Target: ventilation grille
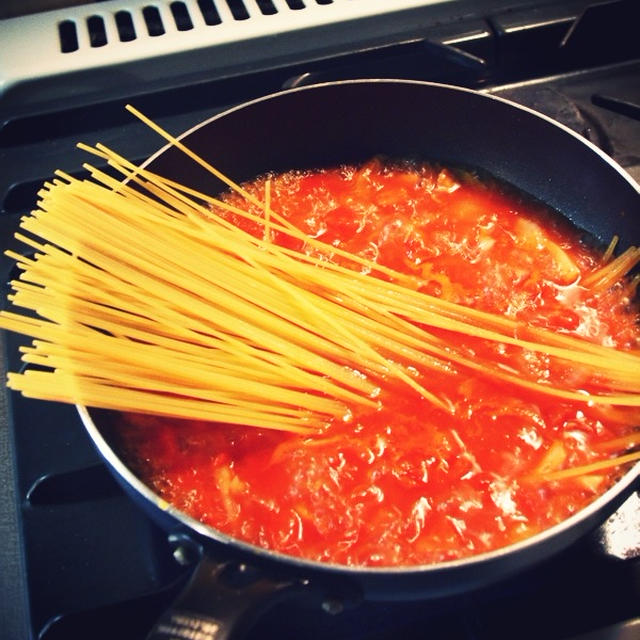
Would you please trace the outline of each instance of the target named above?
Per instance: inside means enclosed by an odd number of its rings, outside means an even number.
[[[135,9],[122,9],[110,14],[91,15],[81,21],[75,18],[65,19],[58,23],[58,36],[61,53],[73,53],[82,49],[80,42],[87,42],[89,47],[96,48],[101,47],[116,41],[124,43],[150,37],[157,38],[174,31],[184,32],[192,30],[197,27],[215,27],[228,20],[235,21],[248,20],[256,11],[263,16],[271,16],[287,11],[299,11],[314,6],[334,5],[334,0],[216,0],[176,0],[171,2],[158,2],[150,3]],[[83,30],[87,38],[82,37]]]
[[[462,0],[98,0],[90,3],[0,21],[0,121],[59,108],[61,99],[68,108],[194,84],[203,81],[207,82],[316,61],[414,36],[416,30],[441,20],[450,11],[457,15]]]

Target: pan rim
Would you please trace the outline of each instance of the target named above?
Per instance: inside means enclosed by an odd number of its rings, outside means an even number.
[[[226,534],[189,516],[161,498],[131,472],[104,438],[86,407],[77,404],[77,409],[84,425],[101,454],[123,479],[138,493],[162,511],[203,538],[229,546],[257,558],[286,564],[300,570],[328,573],[338,572],[356,577],[386,578],[391,577],[425,576],[499,562],[508,557],[525,554],[558,538],[571,529],[581,529],[567,544],[586,533],[579,526],[587,527],[600,511],[622,496],[628,496],[633,485],[640,477],[640,462],[636,463],[605,492],[579,511],[553,526],[510,545],[458,559],[417,565],[383,566],[356,566],[317,561],[263,548]],[[180,142],[213,122],[266,101],[282,98],[286,95],[345,85],[410,85],[423,86],[472,95],[479,99],[496,101],[540,119],[568,134],[596,154],[613,169],[640,195],[640,186],[628,172],[597,146],[565,125],[535,110],[502,97],[463,87],[435,82],[386,78],[375,78],[326,82],[284,90],[255,98],[224,110],[198,123],[175,137]],[[145,169],[173,146],[169,141],[146,159],[141,166]]]

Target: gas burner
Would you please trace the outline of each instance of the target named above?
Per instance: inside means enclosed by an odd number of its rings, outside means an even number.
[[[509,99],[538,111],[562,123],[598,146],[620,164],[636,180],[640,179],[640,155],[637,142],[640,136],[640,61],[634,60],[626,63],[556,75],[540,77],[486,89],[487,93]]]

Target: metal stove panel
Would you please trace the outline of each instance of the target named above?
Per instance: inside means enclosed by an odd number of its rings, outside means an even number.
[[[223,76],[260,68],[273,58],[314,56],[337,47],[349,28],[349,40],[356,41],[364,36],[364,31],[356,28],[354,21],[384,16],[375,35],[369,31],[367,37],[379,37],[394,30],[393,23],[398,20],[397,30],[429,16],[425,12],[439,5],[451,4],[454,0],[396,0],[392,6],[385,0],[334,0],[330,3],[275,0],[197,0],[141,2],[113,0],[8,19],[0,22],[0,96],[5,108],[35,110],[56,99],[77,103],[81,97],[134,93],[148,85],[194,82],[194,74]]]

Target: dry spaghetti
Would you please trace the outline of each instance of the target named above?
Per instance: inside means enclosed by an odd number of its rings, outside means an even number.
[[[637,352],[613,349],[454,303],[416,290],[420,281],[401,272],[308,237],[270,207],[268,190],[264,202],[232,182],[173,138],[168,138],[236,191],[255,211],[193,191],[132,164],[103,146],[86,149],[104,158],[129,181],[124,183],[88,165],[93,180],[76,180],[62,173],[40,191],[39,209],[22,219],[19,239],[37,252],[33,259],[10,253],[23,272],[10,298],[14,305],[35,311],[38,319],[2,312],[2,327],[39,338],[24,354],[24,361],[50,369],[9,375],[9,385],[26,395],[93,406],[216,420],[305,432],[330,418],[349,417],[349,404],[373,406],[378,387],[387,376],[398,377],[438,407],[446,408],[446,400],[433,394],[397,358],[408,358],[421,369],[464,368],[555,396],[606,404],[639,406],[640,371]],[[528,379],[490,359],[476,359],[430,331],[435,328],[541,354],[597,374],[599,381],[588,392]],[[586,286],[611,286],[639,260],[638,249],[630,249],[585,278]],[[258,239],[211,210],[212,206],[264,227]],[[277,246],[269,238],[276,233],[305,243],[316,255]]]

